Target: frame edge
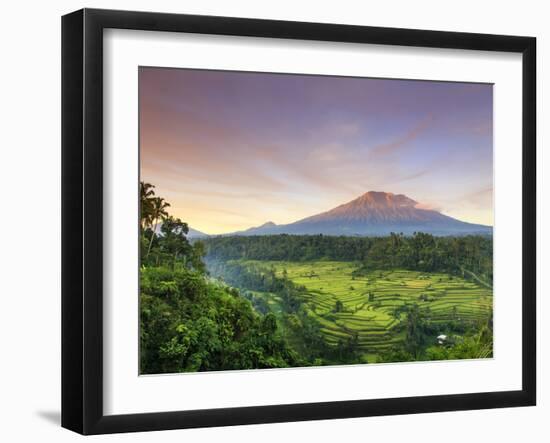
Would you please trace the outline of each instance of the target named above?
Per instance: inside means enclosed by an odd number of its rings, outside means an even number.
[[[536,405],[536,284],[534,280],[536,276],[536,170],[536,38],[413,30],[237,18],[84,9],[64,16],[62,20],[62,360],[62,426],[82,434],[97,434],[297,421],[481,409]],[[407,36],[412,38],[404,46],[440,47],[513,52],[523,53],[523,251],[523,390],[501,392],[403,398],[247,407],[104,416],[102,410],[102,260],[102,211],[102,30],[109,27],[113,28],[175,31],[211,34],[354,42],[390,45]]]
[[[83,50],[84,36],[83,11],[79,10],[62,17],[61,47],[62,59],[62,78],[61,82],[62,120],[61,140],[62,160],[62,257],[61,261],[62,271],[62,340],[61,347],[62,353],[61,426],[82,434],[84,430],[83,414],[84,410],[83,384],[84,380],[83,347],[83,241],[83,202],[82,198],[83,186],[83,142],[84,104],[83,97],[84,55]]]
[[[537,155],[536,140],[536,37],[526,38],[524,50],[522,52],[522,95],[522,150],[523,184],[522,195],[523,199],[522,218],[523,261],[522,272],[523,276],[522,303],[522,387],[529,400],[529,405],[535,406],[537,401],[537,346],[536,342],[537,334],[536,328],[537,282],[537,252],[537,180],[536,159]]]

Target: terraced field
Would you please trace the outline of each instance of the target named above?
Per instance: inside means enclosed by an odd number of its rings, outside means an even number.
[[[396,332],[394,327],[400,322],[400,316],[394,311],[405,304],[417,303],[422,309],[428,309],[428,317],[431,322],[445,322],[453,319],[471,321],[486,319],[492,309],[492,290],[477,283],[443,273],[426,273],[405,270],[373,271],[364,276],[355,277],[351,274],[357,267],[354,263],[325,261],[303,262],[247,261],[247,265],[265,269],[274,268],[278,277],[286,276],[296,284],[306,287],[306,291],[302,296],[310,313],[318,320],[325,340],[329,343],[335,345],[340,341],[357,336],[359,346],[368,354],[375,355],[378,350],[386,349],[393,344],[403,340],[403,333]],[[278,304],[270,294],[267,301],[275,307],[274,312],[278,311]]]

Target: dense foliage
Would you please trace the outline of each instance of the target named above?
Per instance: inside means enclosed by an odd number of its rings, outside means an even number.
[[[297,355],[289,348],[279,332],[275,316],[269,313],[262,315],[255,311],[248,300],[240,296],[239,291],[208,278],[202,258],[204,249],[201,243],[190,244],[186,237],[188,228],[186,224],[170,216],[165,209],[169,206],[162,198],[155,197],[153,186],[141,183],[141,239],[140,300],[140,373],[155,373],[299,366]],[[156,225],[162,221],[160,229]]]
[[[217,237],[204,240],[207,258],[213,260],[231,260],[240,259],[306,261],[322,259],[361,262],[368,269],[384,269],[401,268],[429,272],[440,271],[458,274],[468,271],[490,285],[492,281],[492,238],[488,236],[439,237],[423,233],[415,233],[412,237],[394,233],[385,237],[343,237],[316,235],[295,236],[291,235]]]
[[[207,281],[201,273],[183,268],[174,270],[163,267],[144,267],[141,272],[141,337],[141,373],[153,373],[281,367],[294,366],[297,362],[296,356],[287,346],[278,332],[274,314],[260,315],[254,311],[249,301],[239,296],[238,292]]]
[[[296,285],[287,278],[278,278],[273,269],[261,269],[244,265],[238,262],[232,262],[210,261],[208,266],[211,273],[229,285],[240,288],[243,296],[249,300],[257,311],[264,313],[271,312],[263,297],[254,295],[256,292],[276,294],[280,297],[282,312],[277,316],[287,339],[302,358],[302,366],[336,363],[352,363],[357,362],[354,354],[349,348],[346,353],[340,349],[333,349],[324,342],[320,333],[320,325],[312,318],[304,307],[301,295],[305,292],[305,288]],[[342,343],[342,348],[346,344]]]

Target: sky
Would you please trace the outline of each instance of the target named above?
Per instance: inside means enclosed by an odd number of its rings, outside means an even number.
[[[209,234],[225,233],[260,225],[268,221],[280,224],[289,223],[327,210],[352,200],[368,191],[383,191],[406,195],[419,203],[419,207],[433,209],[464,221],[493,225],[493,85],[484,84],[218,71],[141,67],[139,72],[141,180],[154,184],[158,195],[171,203],[170,213],[188,223],[193,228]]]

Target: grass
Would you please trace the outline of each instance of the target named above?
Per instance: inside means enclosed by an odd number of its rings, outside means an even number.
[[[355,277],[351,274],[357,267],[355,263],[327,261],[297,262],[267,261],[246,261],[248,265],[263,268],[274,268],[278,277],[283,277],[286,270],[287,278],[307,289],[302,295],[307,310],[320,323],[322,335],[328,344],[337,345],[340,340],[346,340],[357,334],[358,343],[365,353],[374,359],[378,350],[386,349],[404,340],[404,333],[396,331],[395,326],[401,321],[394,311],[405,304],[417,303],[421,308],[429,308],[429,321],[436,323],[444,323],[450,320],[467,321],[485,320],[493,308],[492,290],[477,283],[443,273],[427,273],[403,270],[375,270],[362,277]],[[265,297],[275,313],[280,315],[281,309],[280,304],[273,294],[266,294]],[[344,308],[336,313],[336,304],[339,300]]]

